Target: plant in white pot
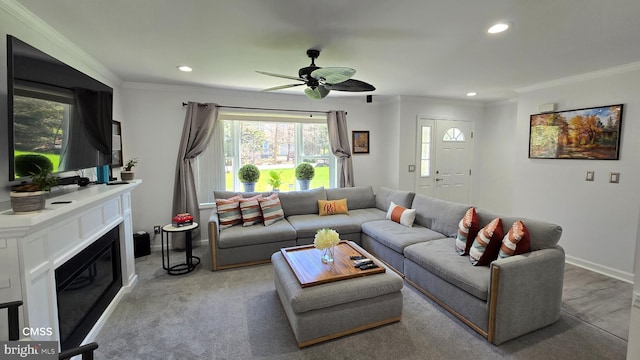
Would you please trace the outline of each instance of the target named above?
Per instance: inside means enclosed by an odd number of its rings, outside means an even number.
[[[281,172],[276,172],[275,170],[271,170],[270,173],[270,179],[269,177],[268,182],[272,187],[273,191],[279,191],[279,188],[282,184]]]
[[[296,167],[295,172],[296,179],[298,180],[301,190],[308,190],[310,182],[315,175],[315,170],[313,166],[309,163],[303,162]]]
[[[134,178],[134,174],[133,167],[135,167],[138,163],[138,162],[137,158],[130,158],[124,166],[122,171],[120,173],[121,179],[124,181],[133,180]]]
[[[256,165],[250,164],[244,164],[239,170],[237,175],[241,183],[243,183],[245,193],[246,192],[251,192],[255,191],[255,184],[260,177],[260,171]]]
[[[13,188],[10,194],[11,204],[13,211],[17,214],[34,212],[44,209],[45,205],[45,192],[50,191],[52,187],[56,185],[58,179],[52,175],[51,169],[45,168],[35,165],[40,170],[37,172],[31,172],[31,182],[27,184],[17,186]]]

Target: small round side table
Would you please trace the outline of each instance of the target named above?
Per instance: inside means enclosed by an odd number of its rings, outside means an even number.
[[[161,241],[163,268],[171,275],[181,275],[193,271],[200,262],[200,258],[192,255],[192,241],[191,230],[196,229],[199,225],[194,222],[193,224],[180,227],[176,227],[171,224],[168,224],[162,227]],[[169,247],[170,233],[177,233],[179,232],[185,232],[185,247],[186,259],[185,263],[182,263],[171,266],[169,256],[170,252]],[[165,260],[165,239],[166,241],[166,263]]]

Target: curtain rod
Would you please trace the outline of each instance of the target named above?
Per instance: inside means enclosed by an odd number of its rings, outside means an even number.
[[[325,111],[303,110],[286,109],[268,108],[262,108],[250,107],[230,106],[226,106],[220,105],[219,108],[238,109],[251,110],[255,110],[278,111],[290,112],[311,113],[319,113],[328,114],[329,112],[330,111]],[[187,106],[188,104],[187,102],[183,102],[181,106]],[[206,106],[206,104],[199,104],[199,106]]]

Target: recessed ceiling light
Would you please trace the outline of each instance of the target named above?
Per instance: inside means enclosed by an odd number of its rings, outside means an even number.
[[[487,31],[487,32],[491,34],[495,34],[503,32],[509,29],[509,24],[505,23],[497,23],[489,28]]]
[[[477,92],[469,92],[465,95],[469,97],[477,96]]]
[[[177,67],[180,71],[187,72],[191,72],[193,69],[191,67],[187,66],[179,66]]]

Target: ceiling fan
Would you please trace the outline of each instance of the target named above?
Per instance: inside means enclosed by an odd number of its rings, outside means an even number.
[[[261,74],[293,80],[301,82],[273,87],[261,91],[271,91],[306,85],[305,93],[307,97],[316,100],[322,99],[328,95],[331,90],[353,92],[363,92],[375,90],[375,87],[365,82],[350,78],[357,72],[354,69],[346,67],[327,67],[323,68],[315,65],[315,60],[320,54],[320,50],[314,49],[308,49],[307,54],[311,59],[311,64],[298,70],[298,77],[278,74],[260,71],[256,71]]]

